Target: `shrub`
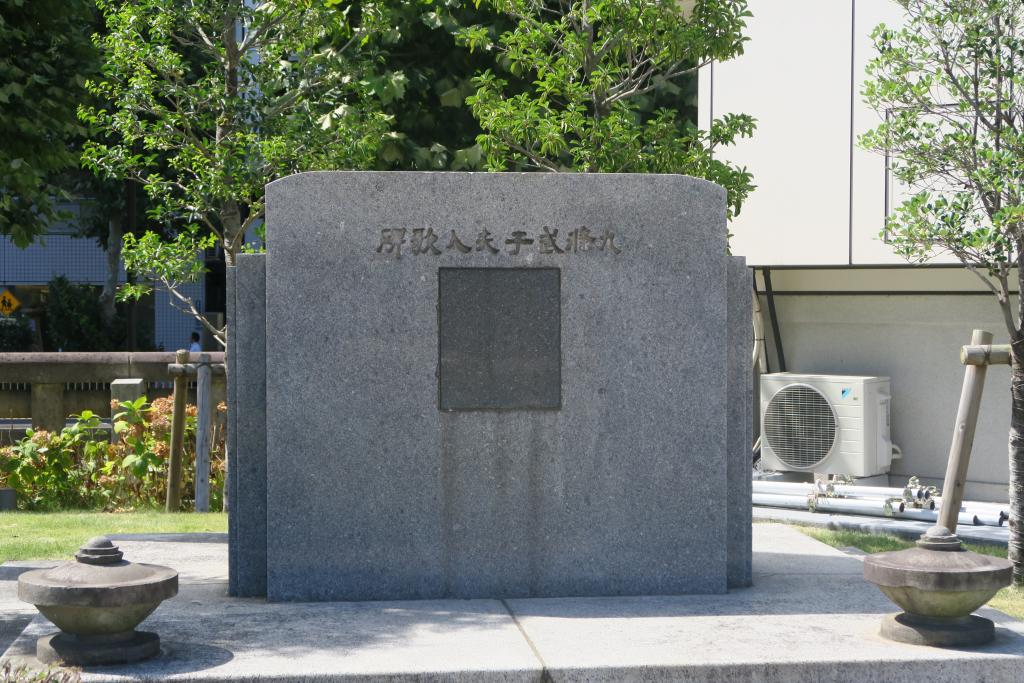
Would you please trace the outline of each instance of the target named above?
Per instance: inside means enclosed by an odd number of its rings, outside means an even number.
[[[33,338],[32,328],[27,318],[18,315],[7,317],[0,317],[0,352],[25,352],[31,349]]]
[[[125,327],[122,316],[118,314],[110,327],[104,322],[98,288],[71,283],[61,275],[48,282],[46,304],[46,323],[44,327],[45,344],[48,350],[79,351],[112,351],[122,347]]]
[[[76,422],[56,434],[40,430],[29,430],[24,438],[11,447],[0,449],[0,482],[18,491],[19,506],[29,510],[96,509],[112,511],[160,507],[165,499],[173,398],[161,398],[148,403],[144,397],[132,402],[111,402],[114,438],[112,442],[99,417],[90,411],[74,416]],[[182,509],[190,509],[194,500],[194,477],[196,408],[190,405],[186,409],[183,467]],[[222,509],[225,465],[223,434],[216,433],[211,450],[211,510]]]

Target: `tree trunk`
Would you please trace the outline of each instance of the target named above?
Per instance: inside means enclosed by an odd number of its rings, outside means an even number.
[[[233,200],[229,200],[221,207],[220,216],[222,225],[224,249],[226,266],[231,267],[235,266],[235,259],[238,249],[237,245],[243,240],[239,238],[242,221],[238,203]]]
[[[110,329],[114,322],[116,314],[116,294],[118,286],[118,277],[120,269],[120,261],[122,246],[122,224],[120,215],[113,215],[108,222],[108,232],[106,242],[106,260],[107,270],[104,284],[100,295],[101,313],[105,325]]]
[[[232,107],[239,92],[239,63],[241,58],[238,41],[239,17],[230,13],[226,13],[223,17],[222,35],[226,59],[224,88],[227,107]],[[238,202],[234,199],[228,199],[220,208],[219,217],[221,221],[222,236],[226,266],[232,268],[235,264],[235,257],[237,252],[238,234],[241,228],[241,212]],[[234,126],[229,111],[222,111],[222,115],[218,122],[215,137],[218,147],[226,139]]]
[[[1012,400],[1011,423],[1009,437],[1009,531],[1008,558],[1013,564],[1013,583],[1019,586],[1024,586],[1024,337],[1017,335],[1011,345],[1013,350],[1011,388]]]
[[[134,235],[138,235],[138,222],[137,185],[136,181],[125,179],[123,188],[125,200],[125,220],[124,231]],[[132,351],[138,350],[138,302],[134,297],[129,300],[127,327],[127,350]],[[132,283],[132,275],[126,274],[128,281]]]

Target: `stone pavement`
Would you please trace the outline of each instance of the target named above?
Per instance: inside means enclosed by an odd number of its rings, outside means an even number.
[[[1024,624],[988,608],[982,612],[997,622],[997,641],[977,650],[945,650],[892,643],[877,636],[881,616],[895,610],[875,587],[862,580],[860,559],[812,540],[794,529],[774,524],[755,524],[754,529],[754,587],[723,595],[699,596],[340,603],[275,603],[226,597],[226,546],[218,543],[142,542],[118,541],[130,559],[174,565],[182,572],[181,592],[146,621],[143,627],[161,633],[165,651],[160,658],[136,665],[90,670],[84,681],[166,680],[381,681],[754,681],[966,681],[1024,681]],[[4,657],[25,662],[36,638],[54,628],[38,616]],[[5,618],[13,614],[9,600],[0,603]],[[7,596],[11,579],[0,581]]]

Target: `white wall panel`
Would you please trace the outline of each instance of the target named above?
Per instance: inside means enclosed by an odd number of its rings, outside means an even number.
[[[701,76],[701,124],[706,126],[711,116],[729,112],[749,113],[759,120],[754,138],[722,150],[721,157],[748,167],[758,187],[732,225],[734,253],[745,255],[751,265],[807,265],[846,264],[849,260],[849,229],[852,0],[751,0],[750,8],[754,15],[748,22],[748,40],[743,57],[715,65]]]
[[[166,289],[156,286],[155,295],[154,344],[158,350],[172,351],[188,348],[191,334],[195,332],[202,333],[202,327],[194,317],[177,307]],[[204,296],[205,288],[202,282],[184,284],[179,288],[181,292],[192,299],[198,310],[205,311]]]
[[[856,264],[901,264],[907,262],[897,254],[878,236],[884,227],[885,217],[910,194],[905,187],[890,177],[888,183],[884,156],[863,150],[856,145],[856,138],[879,124],[884,118],[864,103],[862,95],[867,65],[876,54],[870,35],[880,22],[896,28],[903,22],[903,9],[893,0],[856,0],[854,18],[854,133],[851,236],[852,262]],[[958,263],[954,257],[943,256],[935,258],[933,263]]]

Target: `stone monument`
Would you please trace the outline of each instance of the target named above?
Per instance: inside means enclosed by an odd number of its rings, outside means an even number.
[[[267,186],[268,253],[241,256],[229,275],[230,583],[231,594],[287,601],[717,593],[750,583],[750,277],[741,258],[727,256],[725,192],[710,182],[673,175],[314,172],[284,178]]]

